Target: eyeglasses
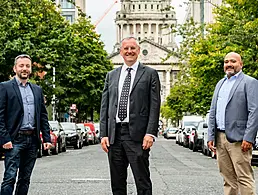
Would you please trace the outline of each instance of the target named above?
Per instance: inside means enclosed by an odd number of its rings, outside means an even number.
[[[22,55],[18,55],[15,59],[15,63],[19,58],[27,58],[31,60],[32,60],[30,56],[26,54],[20,54]]]

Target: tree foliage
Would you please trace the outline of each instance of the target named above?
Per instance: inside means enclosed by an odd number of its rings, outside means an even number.
[[[191,21],[179,27],[178,33],[184,38],[178,55],[181,62],[181,74],[177,83],[171,90],[171,93],[167,99],[167,106],[179,117],[186,113],[198,114],[205,115],[209,109],[213,92],[216,84],[224,76],[223,65],[223,60],[225,55],[229,52],[238,52],[242,56],[244,63],[243,71],[247,74],[256,78],[258,78],[258,1],[254,0],[225,0],[225,5],[214,9],[217,15],[215,24],[205,25],[205,35],[200,34],[200,27]],[[170,118],[175,119],[173,115]]]
[[[34,72],[48,72],[42,80],[36,75],[32,75],[31,79],[35,82],[43,87],[47,100],[47,104],[51,103],[52,94],[56,94],[56,100],[57,110],[61,112],[67,112],[70,104],[77,104],[81,119],[85,117],[86,113],[95,109],[99,110],[101,92],[103,87],[106,73],[112,69],[111,62],[107,60],[107,54],[104,48],[104,44],[100,41],[99,36],[95,33],[94,28],[89,19],[81,12],[80,17],[76,23],[71,25],[62,17],[55,4],[55,1],[45,0],[14,0],[12,1],[0,0],[0,61],[0,82],[7,80],[13,75],[12,69],[15,57],[20,54],[24,53],[29,54],[32,58],[34,66]],[[55,89],[53,87],[53,67],[55,67],[56,74]]]

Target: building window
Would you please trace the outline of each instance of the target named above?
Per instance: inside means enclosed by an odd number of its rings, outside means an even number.
[[[135,5],[133,5],[133,9],[135,9]]]
[[[124,9],[125,11],[126,7],[124,4]]]
[[[76,7],[71,3],[67,1],[69,0],[61,0],[61,8],[64,9],[73,9]]]
[[[75,21],[75,12],[73,11],[65,11],[61,13],[62,16],[71,23],[74,23]]]
[[[64,15],[62,16],[66,18],[65,19],[71,23],[71,24],[74,23],[74,16],[72,15]]]
[[[157,9],[159,9],[159,5],[157,5]]]
[[[145,9],[147,9],[147,4],[145,4]]]
[[[151,5],[151,9],[153,9],[153,5]]]
[[[141,5],[139,5],[139,11],[141,9]]]
[[[142,38],[138,37],[138,41],[142,40],[140,39]]]
[[[145,57],[148,53],[148,52],[145,48],[142,52],[142,53]]]

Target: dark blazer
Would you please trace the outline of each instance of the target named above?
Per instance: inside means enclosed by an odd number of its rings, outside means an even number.
[[[245,140],[249,142],[254,143],[256,136],[258,128],[258,82],[256,79],[244,74],[242,71],[238,76],[230,92],[226,107],[225,114],[225,132],[228,142],[237,142]],[[216,115],[217,103],[219,91],[225,80],[225,77],[217,83],[212,100],[209,117],[208,141],[215,141],[215,145],[216,143],[217,132]]]
[[[16,80],[12,78],[12,80],[0,83],[0,146],[14,139],[18,132],[22,123],[24,112],[23,108],[22,97]],[[36,135],[38,139],[40,145],[40,132],[41,130],[44,142],[48,142],[51,143],[49,123],[48,122],[47,112],[45,107],[42,89],[38,86],[34,84],[29,83],[32,90],[34,96],[35,110],[35,117]]]
[[[145,134],[151,134],[157,137],[158,131],[158,125],[160,109],[160,83],[157,71],[149,67],[143,65],[139,63],[130,95],[129,104],[129,131],[132,141],[142,142]],[[107,74],[104,88],[102,96],[101,108],[100,115],[100,137],[109,137],[110,144],[114,143],[115,136],[116,116],[118,104],[118,87],[121,70],[122,66],[113,70]]]

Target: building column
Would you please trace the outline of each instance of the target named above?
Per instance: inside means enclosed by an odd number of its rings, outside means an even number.
[[[151,31],[151,23],[149,23],[148,26],[148,36],[151,37],[152,36]]]
[[[159,25],[160,24],[156,23],[156,38],[155,42],[158,43],[159,37]]]
[[[120,29],[121,27],[120,32],[120,39],[122,42],[123,38],[123,24],[120,24]]]
[[[116,37],[117,43],[120,43],[120,33],[119,24],[117,24],[116,27]]]
[[[167,97],[170,93],[170,73],[171,71],[170,70],[166,70],[166,88],[165,97]]]
[[[133,36],[137,39],[136,26],[136,24],[133,24]]]
[[[130,28],[130,24],[127,24],[127,35],[128,37],[131,36]]]
[[[141,24],[141,41],[144,37],[144,31],[143,33],[144,29],[143,31],[143,25],[145,24],[141,23],[140,26]]]

